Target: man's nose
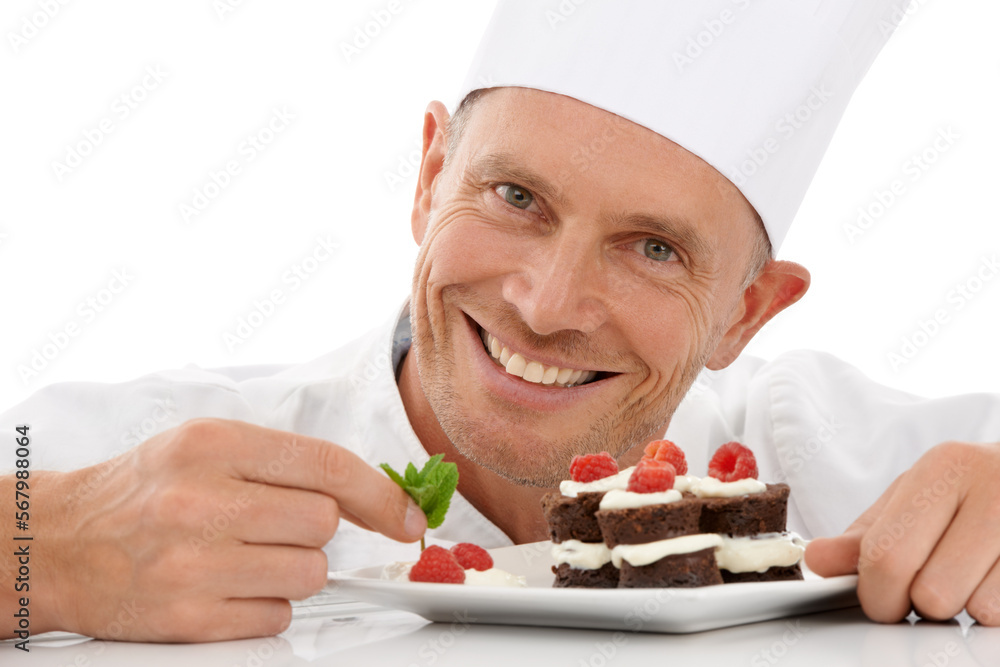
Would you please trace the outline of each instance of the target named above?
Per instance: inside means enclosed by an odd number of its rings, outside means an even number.
[[[556,233],[526,257],[521,270],[508,276],[504,282],[503,297],[518,309],[523,320],[537,334],[546,335],[565,330],[576,330],[586,333],[596,331],[608,317],[603,290],[605,283],[600,251],[585,240],[573,238],[570,234]]]

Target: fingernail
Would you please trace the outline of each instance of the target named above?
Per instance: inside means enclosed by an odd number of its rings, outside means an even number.
[[[407,510],[404,522],[404,528],[407,534],[415,538],[424,534],[426,530],[426,516],[417,504],[411,500],[408,503]]]

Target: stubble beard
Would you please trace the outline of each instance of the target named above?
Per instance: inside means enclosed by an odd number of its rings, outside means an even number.
[[[573,455],[605,451],[617,458],[636,446],[662,435],[663,428],[704,365],[708,353],[700,354],[684,368],[679,379],[669,390],[665,399],[653,406],[643,397],[629,404],[624,397],[616,407],[596,419],[584,432],[557,440],[540,438],[530,447],[531,457],[524,457],[525,443],[516,442],[503,432],[503,425],[496,416],[476,417],[464,411],[462,398],[455,390],[456,362],[449,350],[436,350],[426,319],[414,318],[412,348],[422,389],[444,433],[462,456],[517,485],[550,488],[566,478]],[[454,332],[449,332],[440,339],[449,342],[454,339]],[[515,416],[507,422],[523,423],[524,418]]]

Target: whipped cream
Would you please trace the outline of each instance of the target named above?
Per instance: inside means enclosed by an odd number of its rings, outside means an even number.
[[[599,505],[599,510],[617,510],[642,507],[676,502],[682,498],[680,491],[673,489],[661,492],[643,493],[638,493],[620,489],[612,489],[605,494]]]
[[[735,573],[754,572],[764,572],[772,567],[789,567],[801,561],[805,548],[805,542],[794,533],[770,533],[736,538],[714,534],[701,534],[689,535],[637,545],[619,545],[611,550],[611,560],[619,569],[623,560],[636,567],[648,565],[668,556],[693,552],[708,548],[715,548],[715,557],[719,568]]]
[[[756,572],[764,572],[771,567],[787,567],[798,563],[802,558],[805,548],[805,543],[799,536],[789,533],[769,533],[752,536],[742,537],[722,537],[722,544],[715,553],[719,568],[735,573]]]
[[[691,491],[692,488],[700,482],[701,478],[694,476],[676,475],[673,487],[676,490],[680,492]]]
[[[626,489],[629,477],[634,469],[634,466],[622,470],[614,475],[590,482],[576,482],[572,480],[564,480],[560,482],[560,491],[563,496],[570,497],[576,497],[579,493],[590,492],[605,492],[614,489]]]
[[[566,564],[575,569],[596,570],[612,560],[612,553],[603,542],[587,543],[576,540],[568,540],[564,542],[553,544],[551,555],[557,564]]]
[[[648,565],[668,556],[695,552],[705,549],[718,547],[724,543],[722,537],[716,534],[695,534],[651,542],[643,544],[627,545],[618,545],[611,550],[611,558],[615,566],[620,568],[622,562],[626,561],[633,566],[638,567]]]
[[[731,482],[724,482],[712,477],[704,477],[691,486],[690,491],[699,498],[725,498],[760,493],[766,490],[766,484],[756,479],[747,478]]]
[[[475,586],[489,586],[526,587],[526,577],[521,575],[515,575],[498,568],[493,568],[483,571],[465,569],[465,584]],[[409,582],[409,573],[416,562],[394,562],[388,564],[384,567],[380,577],[383,580],[402,581]]]
[[[522,575],[516,575],[498,568],[493,568],[483,571],[472,569],[465,570],[465,584],[475,586],[489,586],[522,587],[526,587],[526,577]]]

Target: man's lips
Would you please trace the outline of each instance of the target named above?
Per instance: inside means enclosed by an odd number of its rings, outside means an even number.
[[[600,372],[586,384],[562,387],[524,380],[523,376],[516,376],[507,372],[486,348],[482,334],[482,327],[465,313],[465,326],[462,345],[471,355],[472,368],[482,387],[489,394],[503,402],[534,412],[558,413],[579,409],[596,401],[614,400],[609,392],[622,374],[615,372]],[[544,365],[566,364],[566,360],[551,355],[537,354]],[[571,367],[560,365],[556,368]],[[528,366],[525,358],[525,371]]]
[[[537,360],[525,353],[512,349],[469,317],[471,323],[478,333],[486,352],[496,365],[504,369],[507,374],[534,384],[560,388],[569,388],[582,385],[613,374],[576,367],[562,363],[553,363],[551,358],[543,361]]]

